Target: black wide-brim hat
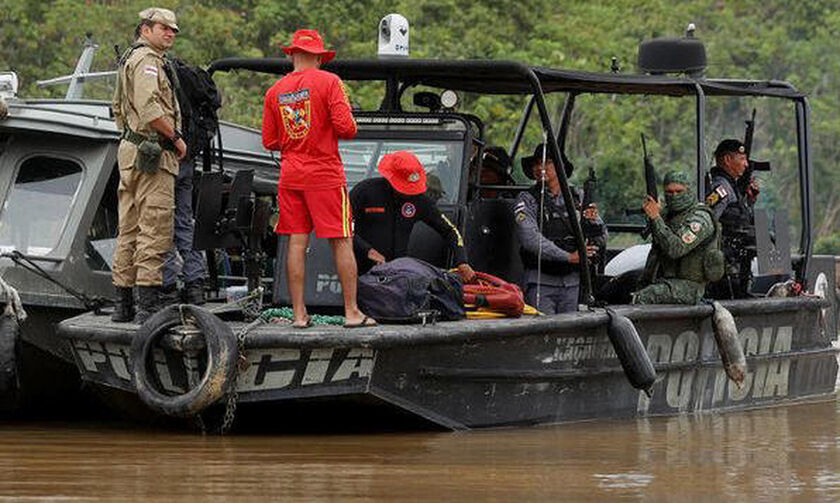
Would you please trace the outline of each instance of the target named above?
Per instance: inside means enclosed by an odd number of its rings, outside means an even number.
[[[546,147],[544,143],[540,143],[535,149],[533,155],[521,158],[521,167],[523,172],[528,179],[536,180],[533,174],[533,165],[538,162],[542,161],[544,153]],[[571,176],[571,166],[567,163],[563,163],[565,164],[564,168],[566,173],[567,178]],[[547,152],[545,152],[546,160],[553,160]]]

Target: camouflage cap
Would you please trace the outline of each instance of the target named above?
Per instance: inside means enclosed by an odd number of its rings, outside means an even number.
[[[177,32],[179,30],[174,12],[168,9],[155,7],[151,7],[144,10],[138,14],[141,19],[150,21],[162,24],[171,28]]]
[[[674,170],[667,172],[663,180],[663,185],[667,185],[673,183],[677,183],[685,186],[690,188],[691,182],[689,179],[688,175],[681,171]]]

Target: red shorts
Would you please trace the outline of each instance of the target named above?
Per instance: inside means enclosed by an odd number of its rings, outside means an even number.
[[[278,193],[279,219],[274,231],[278,234],[310,234],[314,228],[317,238],[348,238],[352,236],[352,209],[346,187],[342,186],[337,188],[314,190],[298,190],[279,188]]]

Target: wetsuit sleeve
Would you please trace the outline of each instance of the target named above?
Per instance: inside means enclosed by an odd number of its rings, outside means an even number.
[[[358,185],[352,189],[349,195],[353,214],[353,220],[357,225],[362,222],[364,217],[363,212],[363,205],[364,198],[362,186]],[[358,232],[354,232],[353,243],[355,252],[357,257],[366,258],[372,246],[367,241],[362,238]]]
[[[671,259],[681,258],[711,237],[715,230],[714,225],[709,214],[703,210],[697,211],[686,220],[684,224],[676,229],[671,229],[660,216],[652,221],[652,227],[653,241],[659,250]]]
[[[160,57],[148,55],[141,58],[131,70],[133,83],[132,91],[133,95],[131,101],[138,112],[141,127],[145,127],[151,122],[165,115],[160,88],[160,79],[166,78]]]
[[[342,139],[350,139],[354,138],[357,132],[357,126],[353,116],[347,92],[343,83],[340,79],[336,77],[331,85],[329,96],[329,108],[331,121],[338,137]]]
[[[467,263],[467,257],[463,237],[454,224],[444,215],[440,211],[432,201],[427,196],[421,196],[418,201],[424,206],[422,216],[422,220],[436,231],[443,238],[448,241],[453,252],[456,265]]]
[[[262,143],[265,149],[276,151],[280,150],[281,140],[277,126],[277,119],[276,115],[278,107],[273,107],[274,96],[270,89],[265,93],[262,127]]]
[[[533,254],[540,254],[540,243],[542,243],[541,257],[543,261],[564,262],[569,262],[569,253],[559,247],[553,242],[546,238],[540,233],[537,218],[537,212],[536,203],[531,195],[524,191],[517,199],[517,202],[514,208],[514,215],[516,223],[517,231],[521,246]]]

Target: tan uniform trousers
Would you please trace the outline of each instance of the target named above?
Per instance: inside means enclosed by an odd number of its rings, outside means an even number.
[[[161,165],[166,167],[151,175],[134,168],[136,153],[136,146],[124,140],[120,144],[118,156],[120,181],[118,189],[119,232],[115,251],[112,278],[116,287],[149,286],[162,286],[162,267],[167,253],[172,247],[174,219],[174,186],[175,176],[172,171],[177,172],[177,161],[171,152],[164,152]]]

